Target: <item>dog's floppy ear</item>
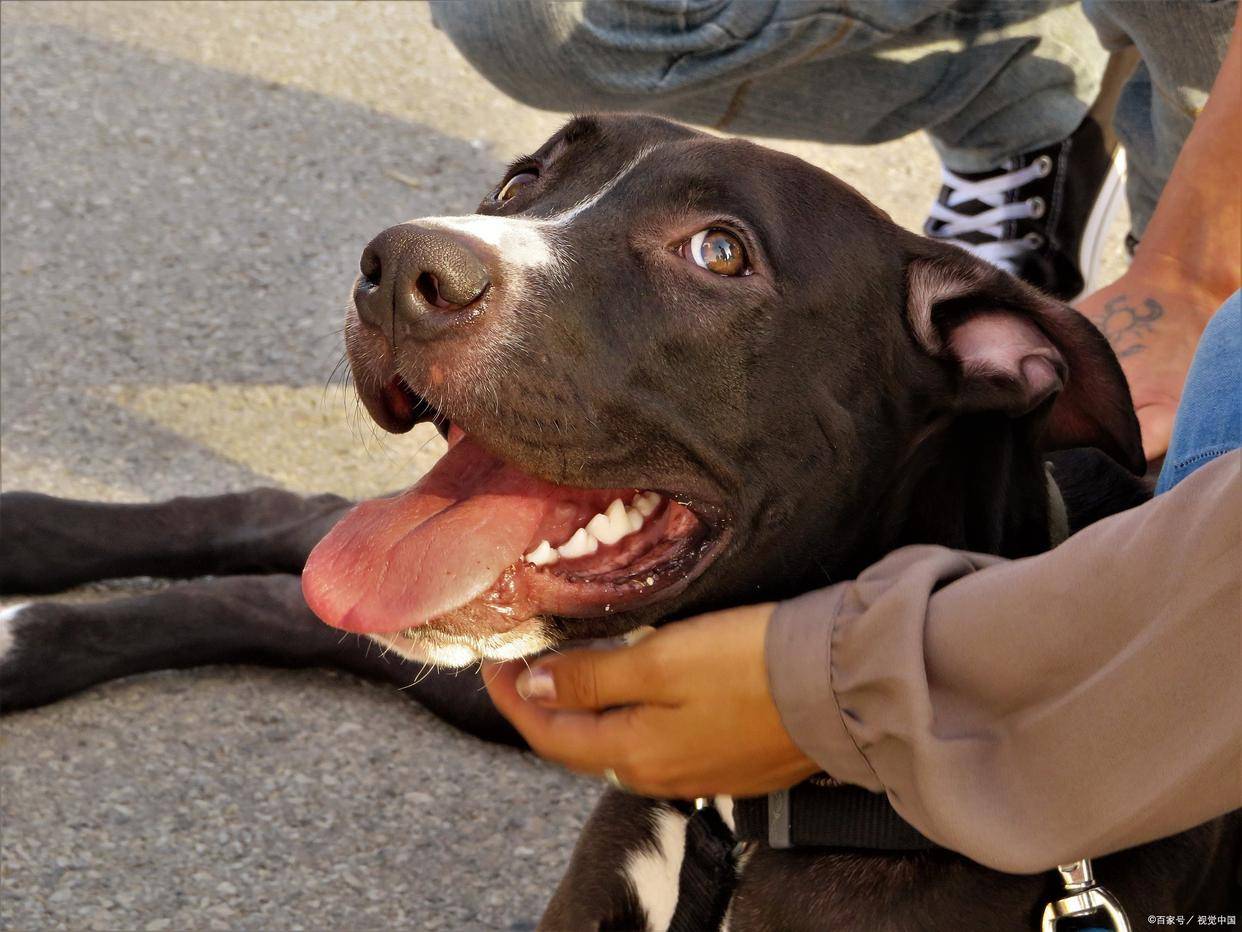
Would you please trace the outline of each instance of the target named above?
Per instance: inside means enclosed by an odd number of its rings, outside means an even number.
[[[957,248],[946,248],[911,259],[907,267],[907,311],[914,336],[926,352],[955,366],[958,374],[956,405],[963,411],[996,410],[1018,418],[1052,399],[1043,434],[1044,448],[1097,447],[1137,475],[1146,470],[1138,423],[1125,377],[1105,337],[1081,314]]]

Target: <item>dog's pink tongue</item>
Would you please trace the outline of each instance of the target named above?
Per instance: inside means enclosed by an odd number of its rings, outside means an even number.
[[[477,598],[494,583],[503,569],[521,557],[556,494],[557,487],[514,470],[465,437],[456,443],[418,484],[395,497],[364,502],[352,509],[312,551],[302,576],[303,593],[310,608],[326,623],[354,632],[391,632],[423,623]]]

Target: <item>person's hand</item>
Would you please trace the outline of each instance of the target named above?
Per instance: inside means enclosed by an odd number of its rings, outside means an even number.
[[[1080,300],[1076,306],[1108,336],[1128,378],[1140,423],[1145,454],[1150,462],[1167,453],[1174,414],[1197,342],[1212,314],[1242,283],[1238,258],[1242,251],[1242,204],[1237,183],[1237,151],[1242,138],[1242,9],[1239,5],[1227,52],[1207,99],[1183,145],[1140,241],[1131,269],[1117,282]]]
[[[1182,389],[1199,337],[1222,300],[1191,279],[1169,260],[1150,258],[1145,262],[1137,261],[1132,269],[1112,284],[1078,301],[1076,307],[1106,335],[1118,356],[1129,383],[1140,426],[1145,454],[1149,462],[1159,460],[1167,452],[1173,423]]]
[[[610,768],[628,790],[655,797],[684,798],[722,794],[752,796],[791,786],[820,769],[796,747],[785,730],[769,691],[763,640],[775,605],[767,604],[725,611],[667,625],[630,647],[575,650],[543,658],[528,671],[523,662],[484,665],[483,677],[494,703],[540,755],[580,772],[599,775]]]

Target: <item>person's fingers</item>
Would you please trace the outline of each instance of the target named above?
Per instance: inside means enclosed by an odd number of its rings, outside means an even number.
[[[1176,407],[1165,404],[1149,404],[1138,408],[1137,412],[1145,455],[1149,462],[1158,459],[1166,454],[1170,443]]]
[[[606,650],[574,650],[544,658],[527,670],[521,671],[516,679],[516,690],[521,697],[536,703],[563,709],[600,710],[632,703],[661,703],[669,698],[669,684],[664,681],[659,652],[641,644]]]
[[[499,712],[512,723],[538,755],[584,773],[600,774],[607,768],[621,769],[617,765],[628,760],[629,750],[636,742],[632,716],[634,708],[612,710],[604,713],[548,708],[521,698],[516,683],[519,674],[526,671],[521,661],[501,664],[484,664],[482,674],[488,692]]]

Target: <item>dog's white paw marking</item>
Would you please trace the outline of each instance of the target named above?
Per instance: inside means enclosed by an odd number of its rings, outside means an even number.
[[[667,929],[672,920],[677,903],[680,869],[684,857],[687,818],[675,810],[661,806],[653,812],[652,819],[655,836],[653,841],[630,854],[622,870],[647,918],[647,928],[654,931]]]
[[[0,664],[4,661],[13,650],[15,641],[14,632],[19,614],[32,603],[24,602],[8,606],[0,610]]]

